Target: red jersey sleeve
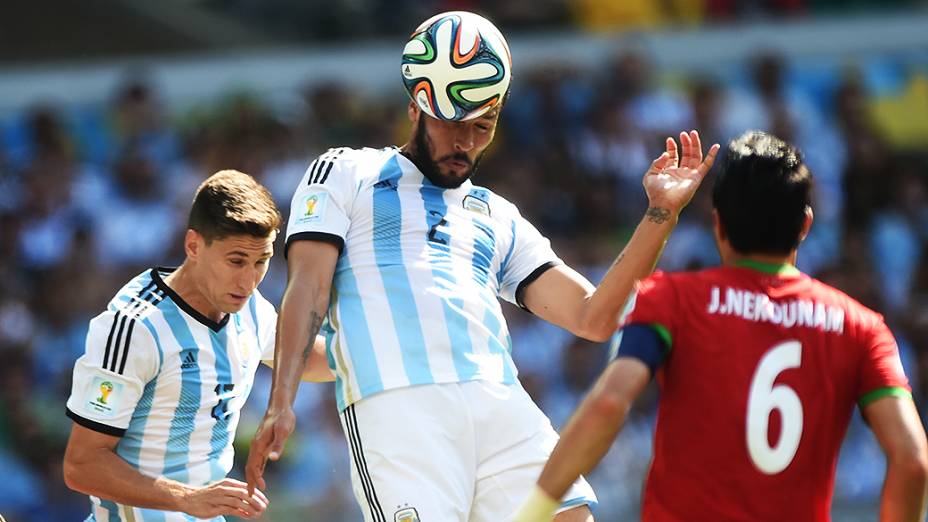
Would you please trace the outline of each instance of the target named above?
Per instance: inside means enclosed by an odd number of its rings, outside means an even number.
[[[672,341],[676,328],[673,311],[677,309],[677,295],[670,276],[661,272],[656,272],[651,276],[642,280],[637,284],[632,307],[623,325],[624,326],[635,324],[649,325],[655,328],[666,343],[668,348],[672,345]]]
[[[871,326],[863,332],[864,351],[857,395],[859,406],[863,407],[877,399],[889,395],[898,395],[911,396],[911,389],[903,369],[897,345],[895,339],[881,316],[876,316]]]

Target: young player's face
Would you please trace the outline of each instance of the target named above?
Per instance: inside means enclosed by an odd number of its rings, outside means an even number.
[[[214,240],[208,245],[200,238],[200,250],[197,261],[197,268],[200,290],[212,307],[222,313],[233,313],[242,309],[251,295],[266,275],[269,261],[273,254],[273,243],[277,233],[272,233],[269,237],[261,238],[249,235],[236,235]]]
[[[412,117],[415,125],[414,146],[411,150],[414,162],[431,182],[443,188],[456,188],[472,176],[484,152],[493,139],[499,115],[499,109],[494,109],[482,116],[471,120],[456,122],[440,120],[422,113],[417,107],[413,107],[414,111]]]

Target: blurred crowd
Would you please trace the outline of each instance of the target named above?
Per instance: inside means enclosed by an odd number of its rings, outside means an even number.
[[[513,201],[552,240],[559,255],[596,282],[615,258],[646,207],[640,176],[663,148],[663,139],[684,129],[698,128],[705,143],[724,142],[748,129],[765,129],[800,146],[816,178],[815,225],[799,256],[799,267],[883,312],[898,338],[906,369],[924,416],[928,386],[928,84],[928,62],[893,56],[862,57],[856,64],[790,61],[770,52],[699,75],[656,70],[645,51],[625,49],[594,73],[558,63],[517,74],[497,137],[474,179]],[[74,360],[82,353],[87,324],[127,279],[155,264],[176,265],[183,260],[181,240],[193,192],[202,179],[221,168],[249,172],[269,187],[286,217],[292,192],[312,158],[333,146],[385,146],[404,143],[408,135],[404,98],[361,99],[339,84],[325,84],[280,97],[240,93],[182,110],[161,105],[156,79],[135,70],[102,106],[65,107],[43,104],[0,117],[0,401],[0,470],[4,470],[0,510],[10,520],[80,520],[89,512],[86,498],[66,490],[61,477],[62,453],[71,424],[64,414]],[[360,520],[349,485],[349,462],[330,385],[305,384],[297,399],[298,428],[282,461],[268,466],[273,520]],[[506,309],[522,383],[559,428],[607,361],[607,346],[584,342],[511,306]],[[657,394],[652,389],[634,411],[616,446],[590,478],[600,497],[603,521],[636,511],[647,465]],[[854,421],[839,465],[836,504],[873,503],[878,496],[884,468],[880,451],[859,418]],[[712,239],[710,189],[707,185],[687,208],[659,264],[665,270],[697,269],[719,261]],[[239,428],[234,476],[240,477],[248,442],[265,408],[271,376],[262,369]],[[260,291],[278,303],[287,277],[282,255],[277,255]]]
[[[823,15],[841,15],[879,11],[883,13],[923,4],[924,0],[646,0],[509,0],[505,2],[490,0],[354,0],[350,2],[333,2],[325,0],[212,0],[203,3],[206,8],[216,13],[236,18],[251,27],[258,27],[279,38],[300,40],[349,41],[361,35],[378,36],[407,34],[412,31],[411,21],[421,21],[436,13],[454,10],[478,11],[506,30],[527,31],[573,28],[590,31],[612,31],[618,29],[651,29],[659,27],[695,25],[705,23],[748,22],[761,19],[791,19]]]

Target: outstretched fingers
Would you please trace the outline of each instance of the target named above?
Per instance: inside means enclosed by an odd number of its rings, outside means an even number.
[[[649,170],[647,174],[657,174],[669,167],[672,167],[675,161],[669,153],[666,151],[653,161]]]
[[[252,442],[245,468],[245,474],[248,487],[248,493],[252,494],[257,490],[264,490],[266,486],[263,476],[264,470],[268,456],[268,445],[264,440],[259,431]]]
[[[690,130],[690,138],[694,148],[695,157],[697,166],[701,163],[703,159],[703,155],[701,141],[698,131],[694,130]]]
[[[681,147],[681,154],[679,166],[683,168],[693,168],[696,166],[693,162],[693,145],[690,136],[687,132],[681,132],[679,136]]]
[[[677,145],[674,139],[668,136],[665,141],[665,147],[666,151],[671,161],[664,167],[676,167],[678,164],[678,150]]]
[[[701,178],[706,175],[713,165],[717,155],[720,149],[720,145],[716,143],[711,146],[704,161],[698,166],[697,170]]]

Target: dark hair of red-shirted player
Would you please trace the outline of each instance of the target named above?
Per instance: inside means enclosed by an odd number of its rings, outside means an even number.
[[[730,143],[717,174],[712,194],[713,204],[719,223],[719,239],[726,240],[738,254],[788,255],[796,250],[808,231],[811,221],[812,175],[804,163],[801,153],[783,140],[761,131],[749,131]]]

